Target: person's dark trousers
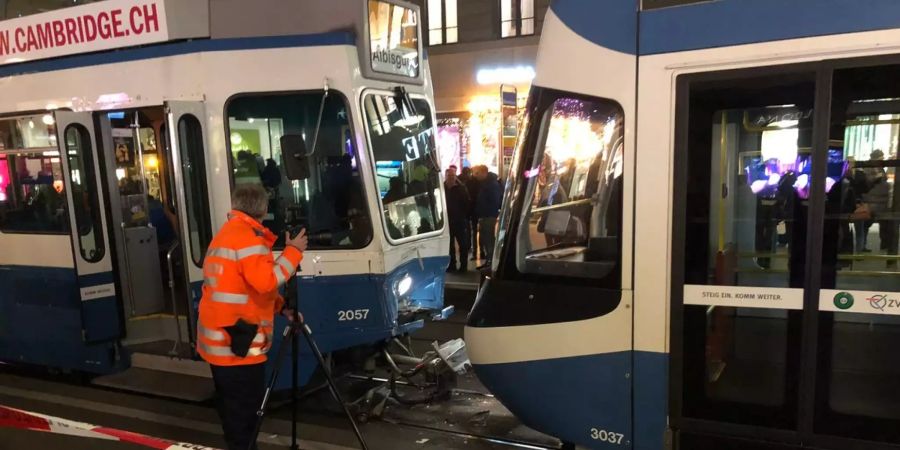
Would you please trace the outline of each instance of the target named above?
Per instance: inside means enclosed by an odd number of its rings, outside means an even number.
[[[463,271],[467,270],[468,262],[468,253],[470,244],[468,237],[468,228],[469,224],[466,220],[455,224],[450,223],[450,264],[449,268],[452,272],[458,270]],[[457,266],[457,249],[459,253],[459,263]]]
[[[895,255],[897,252],[897,225],[896,221],[890,220],[886,220],[879,218],[878,222],[879,226],[879,233],[881,242],[880,247],[881,250],[886,250],[888,255]]]
[[[493,255],[495,236],[495,228],[497,221],[497,217],[487,217],[479,219],[480,245],[483,259],[487,261],[491,260]]]
[[[257,411],[261,404],[265,390],[265,363],[260,364],[233,366],[222,366],[210,365],[217,394],[217,408],[221,421],[228,450],[248,450],[251,441],[256,440],[253,434],[257,418]],[[253,449],[257,448],[254,442]]]
[[[881,242],[881,249],[885,251],[887,255],[893,256],[897,256],[900,245],[900,236],[898,236],[898,226],[900,222],[893,220],[879,220],[879,231]],[[897,266],[897,261],[893,259],[886,262],[888,267],[892,268]]]
[[[479,257],[479,248],[478,241],[479,227],[479,223],[478,219],[474,216],[470,216],[469,221],[469,234],[472,256],[476,261]]]

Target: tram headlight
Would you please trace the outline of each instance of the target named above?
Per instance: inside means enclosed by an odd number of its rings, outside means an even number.
[[[407,294],[410,290],[412,286],[412,279],[409,275],[405,275],[405,276],[396,282],[394,288],[395,292],[399,298]]]

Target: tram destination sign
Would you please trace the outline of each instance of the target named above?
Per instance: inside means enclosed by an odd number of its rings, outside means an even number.
[[[362,56],[361,67],[364,77],[404,83],[423,84],[421,62],[422,48],[420,22],[420,8],[416,4],[403,0],[368,0],[363,21],[367,38],[362,41]]]
[[[683,304],[688,305],[721,306],[751,308],[765,308],[789,310],[803,310],[803,289],[742,286],[694,285],[685,285]]]
[[[108,0],[0,22],[0,65],[127,47],[143,45],[177,39],[209,36],[208,4],[203,0]]]

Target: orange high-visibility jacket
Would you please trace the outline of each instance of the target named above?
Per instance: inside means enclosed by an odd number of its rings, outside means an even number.
[[[271,249],[277,237],[257,221],[246,214],[238,211],[230,211],[229,219],[212,241],[203,264],[204,279],[203,292],[200,304],[197,337],[197,349],[202,358],[213,365],[228,366],[256,364],[266,361],[266,355],[272,343],[274,316],[283,306],[284,301],[277,290],[294,274],[303,256],[297,248],[287,246],[280,257],[275,259]],[[239,319],[260,327],[245,358],[237,357],[230,349],[231,339],[223,328],[235,325]]]

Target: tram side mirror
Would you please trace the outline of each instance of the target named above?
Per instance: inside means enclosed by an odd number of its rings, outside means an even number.
[[[282,151],[284,168],[286,177],[291,180],[304,180],[310,178],[309,155],[303,136],[298,134],[285,134],[280,140]]]

